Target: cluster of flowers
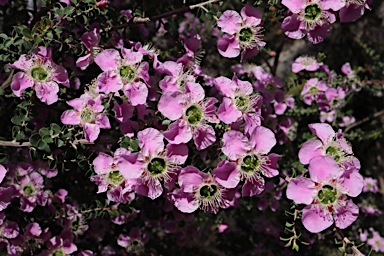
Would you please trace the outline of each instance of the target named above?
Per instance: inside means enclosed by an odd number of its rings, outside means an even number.
[[[337,81],[336,75],[334,71],[330,71],[327,65],[318,62],[314,57],[308,56],[303,56],[297,58],[292,64],[292,72],[297,73],[304,71],[312,72],[319,71],[324,73],[327,77],[326,79],[322,80],[316,77],[310,79],[306,81],[301,92],[301,95],[305,104],[310,105],[316,103],[320,112],[320,122],[333,122],[337,116],[336,111],[344,106],[347,95],[361,90],[362,86],[361,82],[356,79],[356,72],[351,67],[349,63],[344,64],[341,69],[344,76],[342,81]],[[355,122],[354,116],[343,116],[342,120],[339,123],[342,128]]]
[[[295,39],[300,39],[308,35],[308,40],[315,44],[322,42],[326,36],[331,32],[331,24],[335,22],[338,16],[341,22],[353,22],[364,14],[365,9],[370,9],[371,0],[283,0],[282,2],[288,9],[286,16],[282,24],[282,28],[286,36]]]
[[[310,131],[321,139],[319,140],[313,140],[305,142],[299,152],[299,157],[301,164],[308,165],[309,178],[305,177],[298,177],[291,179],[288,185],[286,193],[288,198],[299,204],[306,204],[307,206],[303,209],[302,222],[305,228],[312,233],[317,233],[322,231],[329,227],[334,223],[336,227],[343,229],[349,226],[357,219],[359,212],[359,208],[348,197],[356,197],[361,193],[364,185],[364,180],[359,172],[360,166],[359,160],[353,156],[352,149],[340,131],[336,134],[329,124],[316,123],[309,125]]]
[[[223,76],[208,77],[196,63],[201,37],[194,32],[183,37],[185,53],[181,58],[160,62],[157,51],[146,45],[129,41],[126,49],[121,42],[115,44],[116,49],[103,49],[99,46],[101,37],[96,28],[80,37],[88,52],[77,60],[75,65],[83,71],[94,63],[103,71],[90,83],[88,90],[79,97],[66,102],[72,109],[64,110],[60,119],[63,124],[81,126],[87,142],[95,142],[100,136],[100,129],[112,129],[107,111],[113,110],[115,120],[120,126],[121,134],[138,140],[139,150],[119,148],[108,154],[100,151],[92,163],[95,173],[89,180],[97,185],[97,193],[104,193],[114,209],[133,202],[139,195],[154,200],[162,197],[165,203],[159,206],[174,217],[165,219],[159,224],[166,233],[173,233],[180,244],[188,244],[188,236],[198,232],[193,224],[194,212],[199,209],[215,213],[222,209],[236,206],[238,197],[259,196],[258,209],[264,210],[269,206],[273,212],[278,208],[281,192],[273,182],[264,180],[279,175],[277,163],[281,156],[270,152],[277,143],[283,144],[288,140],[294,141],[298,123],[292,118],[283,115],[289,109],[294,109],[295,99],[284,90],[282,81],[259,66],[251,64],[238,64],[232,67],[234,72],[232,79]],[[53,194],[44,184],[45,180],[56,176],[57,172],[40,163],[0,166],[0,248],[7,247],[9,255],[27,251],[31,242],[35,248],[44,244],[48,250],[40,255],[62,255],[77,252],[76,238],[90,228],[77,208],[66,199],[68,192],[62,189]],[[366,185],[359,172],[360,164],[340,131],[336,133],[330,125],[317,123],[308,125],[312,132],[321,139],[305,142],[299,152],[300,163],[308,166],[309,177],[300,176],[290,179],[287,189],[287,197],[299,204],[306,204],[302,216],[303,226],[312,233],[320,232],[334,224],[343,230],[357,219],[360,210],[348,197],[356,197],[363,191],[378,191],[374,181],[366,179]],[[368,6],[367,1],[282,0],[290,10],[282,25],[288,37],[301,38],[307,34],[313,43],[321,42],[339,12],[340,20],[345,22],[359,18]],[[51,49],[40,46],[29,55],[24,55],[8,67],[19,70],[12,79],[11,89],[19,98],[27,88],[33,88],[38,98],[48,106],[58,101],[59,84],[69,87],[67,70],[52,61]],[[334,75],[327,66],[311,57],[299,57],[292,65],[292,72],[320,70],[328,75],[328,79],[311,78],[305,83],[301,94],[306,105],[316,102],[321,112],[321,121],[333,121],[337,110],[349,92],[361,90],[348,62],[341,68],[345,76],[344,86],[331,87]],[[223,33],[217,44],[220,55],[231,58],[241,55],[241,61],[256,55],[265,44],[262,40],[261,12],[247,3],[240,13],[225,10],[217,24]],[[20,200],[20,211],[31,213],[39,205],[63,222],[61,234],[53,235],[36,221],[22,228],[15,222],[8,220],[3,212],[14,199]],[[120,234],[116,243],[130,253],[140,251],[149,238],[139,227],[133,227],[128,235]],[[210,170],[201,170],[193,165],[190,154],[205,154],[212,146],[219,146],[217,160]],[[137,218],[135,213],[125,213],[119,209],[119,215],[110,218],[118,226]],[[345,126],[353,122],[353,117],[345,116],[339,126]],[[104,248],[105,255],[116,253],[112,248]],[[79,251],[77,255],[93,255],[92,251]],[[132,12],[124,11],[127,20],[132,19]],[[223,233],[229,226],[223,223],[219,228]],[[246,75],[250,79],[240,80],[240,75]],[[191,24],[198,22],[187,15]],[[262,217],[254,222],[266,221]],[[376,239],[379,234],[372,231]],[[181,222],[185,228],[178,227]],[[108,107],[113,102],[113,109]]]
[[[384,253],[384,237],[381,236],[380,233],[372,228],[369,228],[369,230],[371,234],[369,234],[368,230],[364,230],[360,235],[360,240],[363,242],[365,242],[372,247],[373,250],[379,253],[379,252]]]

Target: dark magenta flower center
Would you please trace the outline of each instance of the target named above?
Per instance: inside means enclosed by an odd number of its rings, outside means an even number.
[[[337,189],[329,185],[324,185],[318,193],[318,198],[322,204],[331,204],[335,202],[337,198]]]
[[[160,158],[152,158],[148,165],[148,170],[151,174],[155,174],[155,175],[163,173],[165,170],[166,172],[166,163],[164,159]]]
[[[193,125],[200,123],[200,120],[201,122],[203,116],[202,112],[198,107],[193,105],[194,106],[190,106],[186,111],[186,115],[189,123]]]
[[[111,184],[117,185],[121,184],[124,180],[124,179],[118,170],[113,170],[115,171],[111,171],[108,175],[108,179]]]
[[[218,192],[218,188],[217,185],[213,184],[206,185],[202,186],[199,191],[200,196],[204,198],[209,199],[216,195],[216,193]]]
[[[48,73],[45,69],[40,66],[38,67],[36,67],[32,68],[31,72],[31,76],[36,80],[43,81],[48,77]]]
[[[243,28],[239,31],[239,40],[242,42],[250,42],[252,40],[253,36],[253,32],[251,28],[247,27]]]
[[[311,5],[306,6],[304,10],[305,14],[305,19],[308,20],[313,21],[318,19],[321,15],[322,11],[319,5],[315,4],[311,4]]]
[[[256,155],[246,155],[248,156],[244,157],[241,166],[241,170],[247,173],[251,173],[256,171],[260,166],[261,165],[260,161]]]

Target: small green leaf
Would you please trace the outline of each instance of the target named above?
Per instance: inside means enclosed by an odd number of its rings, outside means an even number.
[[[37,134],[33,134],[29,139],[29,143],[30,142],[32,146],[37,147],[39,140],[40,142],[41,137],[40,135],[36,133]]]
[[[51,129],[53,133],[53,135],[56,135],[60,133],[61,131],[61,127],[55,123],[52,123],[50,126]]]
[[[50,136],[52,135],[47,135],[43,136],[42,140],[49,144],[50,143],[54,142],[53,141],[52,137]]]
[[[20,125],[19,126],[21,125],[21,121],[19,117],[15,116],[11,119],[11,122],[16,125]]]
[[[49,129],[44,127],[45,128],[41,128],[39,131],[39,135],[40,133],[41,137],[43,137],[47,135],[50,135],[50,130]]]
[[[7,160],[8,156],[7,154],[1,153],[0,154],[0,163],[3,163]]]
[[[138,151],[139,149],[138,139],[134,139],[132,140],[131,141],[130,146],[133,151]]]

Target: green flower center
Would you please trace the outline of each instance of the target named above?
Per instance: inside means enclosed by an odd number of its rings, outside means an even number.
[[[217,185],[213,184],[209,184],[211,185],[204,185],[200,188],[199,192],[200,196],[206,199],[209,199],[215,196],[218,191],[218,189]]]
[[[340,153],[341,153],[339,149],[332,146],[331,146],[326,149],[326,155],[330,156],[337,162],[339,162],[341,158]]]
[[[313,21],[318,19],[321,15],[322,11],[319,5],[315,4],[311,4],[311,5],[306,6],[304,10],[305,14],[305,19],[308,20]]]
[[[235,104],[240,111],[245,112],[248,110],[248,102],[247,98],[246,98],[243,96],[236,96],[235,99]]]
[[[129,66],[123,66],[122,68],[121,66],[120,73],[121,77],[122,77],[127,80],[130,81],[132,81],[135,77],[135,71]]]
[[[87,123],[92,123],[95,119],[95,115],[94,111],[88,108],[84,108],[81,112],[80,118],[82,122]]]
[[[43,68],[40,66],[38,67],[36,67],[32,68],[31,73],[31,75],[35,80],[44,81],[47,79],[48,75],[47,71]]]
[[[244,157],[241,165],[241,169],[242,171],[247,173],[251,173],[257,170],[261,165],[260,161],[257,157],[256,155],[246,155],[248,156]]]
[[[64,256],[65,254],[61,251],[55,251],[53,254],[53,256]]]
[[[23,189],[23,190],[26,196],[27,195],[32,195],[34,192],[35,191],[33,187],[31,186],[25,186]]]
[[[186,115],[189,123],[193,125],[200,123],[200,122],[202,119],[203,115],[201,110],[196,106],[190,106],[186,111]]]
[[[329,185],[324,185],[318,193],[318,198],[322,204],[330,204],[334,203],[337,199],[337,189]]]
[[[118,170],[113,170],[115,171],[111,171],[108,175],[108,179],[110,183],[114,185],[118,185],[122,183],[124,180],[123,176],[122,176]]]
[[[310,94],[312,95],[316,95],[318,92],[317,88],[316,87],[312,87],[310,90]]]
[[[148,171],[152,174],[156,175],[161,174],[165,171],[166,171],[166,163],[164,159],[160,158],[154,158],[149,162],[148,167]]]
[[[253,33],[251,28],[247,27],[246,28],[242,28],[239,32],[239,40],[242,42],[250,42],[253,37]]]

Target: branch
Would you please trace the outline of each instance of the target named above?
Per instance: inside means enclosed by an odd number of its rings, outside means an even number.
[[[345,237],[341,230],[337,227],[335,227],[336,231],[336,234],[341,238],[343,242],[343,244],[344,248],[347,244],[351,244],[352,245],[351,247],[354,255],[361,256],[365,256],[354,244],[354,243],[350,241],[347,237]]]
[[[194,9],[202,7],[209,4],[216,3],[224,1],[225,0],[211,0],[197,4],[184,7],[174,10],[158,15],[150,17],[134,17],[130,19],[128,23],[100,30],[99,33],[105,32],[111,30],[113,31],[139,25],[140,24],[147,23],[151,21],[154,21],[171,16],[175,14],[183,13]]]
[[[345,132],[346,132],[357,126],[358,126],[373,119],[378,117],[384,114],[384,110],[380,110],[382,111],[377,112],[371,116],[365,118],[348,126],[344,131]]]
[[[11,147],[32,147],[32,144],[29,142],[22,142],[22,143],[15,141],[0,141],[0,146]],[[72,145],[81,145],[79,144],[88,145],[94,145],[95,143],[96,142],[90,142],[85,139],[80,139],[69,143]],[[117,141],[115,140],[101,140],[96,143],[106,144],[114,143]]]

